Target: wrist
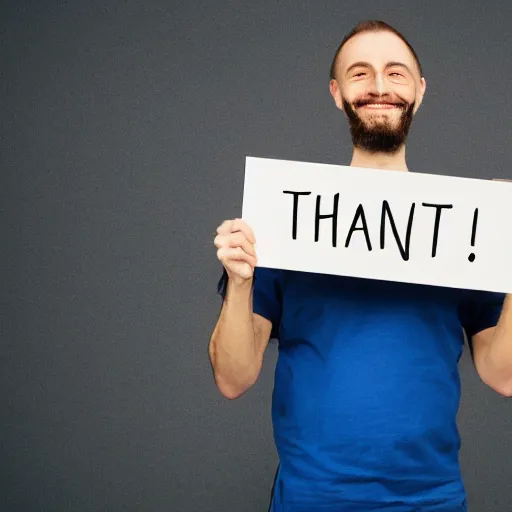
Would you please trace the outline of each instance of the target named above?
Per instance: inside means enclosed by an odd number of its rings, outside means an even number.
[[[248,296],[252,293],[253,283],[253,276],[249,278],[235,277],[229,276],[227,283],[227,295],[230,296],[243,297]]]

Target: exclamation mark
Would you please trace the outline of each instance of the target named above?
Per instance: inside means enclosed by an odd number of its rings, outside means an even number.
[[[474,247],[475,243],[476,232],[478,217],[478,208],[476,208],[474,212],[471,240],[471,247]],[[468,258],[469,262],[474,262],[475,258],[476,257],[474,253],[471,253]]]

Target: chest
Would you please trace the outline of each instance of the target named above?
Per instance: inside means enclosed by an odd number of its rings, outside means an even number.
[[[300,344],[310,345],[319,350],[352,347],[356,346],[368,350],[407,350],[416,348],[421,351],[449,351],[459,355],[463,337],[458,314],[461,291],[456,289],[319,274],[295,272],[285,274],[282,293],[281,344],[285,348]]]

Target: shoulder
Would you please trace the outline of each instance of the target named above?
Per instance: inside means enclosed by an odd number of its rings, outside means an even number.
[[[462,325],[468,335],[471,336],[490,327],[494,327],[498,322],[506,295],[502,293],[476,290],[464,290],[459,305],[459,314]]]

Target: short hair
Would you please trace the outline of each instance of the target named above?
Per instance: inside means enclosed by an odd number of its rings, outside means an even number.
[[[407,46],[413,55],[418,67],[421,76],[423,76],[423,70],[417,54],[411,45],[403,35],[397,30],[383,21],[379,20],[367,20],[359,23],[346,35],[336,51],[330,69],[330,78],[335,80],[335,70],[338,56],[346,42],[353,37],[358,34],[366,32],[372,32],[387,31],[392,33],[399,37]]]

